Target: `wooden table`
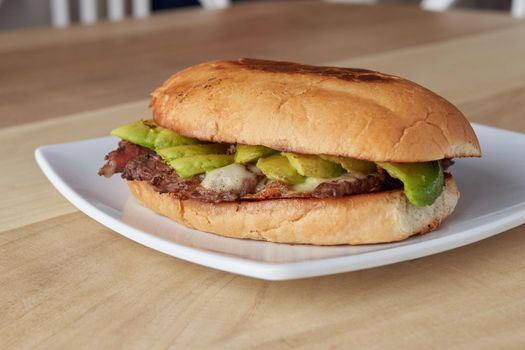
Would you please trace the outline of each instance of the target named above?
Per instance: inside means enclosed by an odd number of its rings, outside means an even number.
[[[37,168],[32,153],[36,146],[104,135],[113,127],[125,121],[148,115],[146,95],[171,73],[184,66],[212,58],[259,57],[367,67],[405,76],[433,89],[458,105],[472,121],[525,132],[525,24],[501,14],[456,11],[442,14],[421,12],[413,7],[375,7],[293,2],[248,4],[217,12],[190,10],[160,15],[147,20],[59,30],[36,30],[0,34],[0,138],[3,142],[0,213],[0,349],[40,348],[131,349],[155,348],[253,349],[394,348],[522,349],[525,343],[525,226],[518,227],[495,237],[445,253],[380,268],[325,277],[285,282],[268,282],[229,274],[179,260],[149,249],[124,238],[83,215],[58,194]]]

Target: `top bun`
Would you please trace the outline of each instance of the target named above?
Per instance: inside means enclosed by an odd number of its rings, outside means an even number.
[[[458,157],[480,156],[480,147],[473,129],[460,111],[445,99],[413,82],[394,76],[362,69],[312,66],[293,63],[250,59],[241,59],[237,61],[213,61],[193,66],[175,74],[153,92],[151,104],[155,121],[160,125],[184,135],[207,141],[259,145],[297,153],[338,155],[374,161],[405,162],[416,162]]]

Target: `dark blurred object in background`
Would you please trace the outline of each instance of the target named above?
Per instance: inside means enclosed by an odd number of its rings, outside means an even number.
[[[153,0],[152,3],[152,10],[154,11],[170,9],[193,6],[198,6],[201,4],[196,0]]]
[[[152,10],[154,11],[174,9],[182,7],[196,6],[200,6],[199,0],[152,0]],[[233,3],[245,2],[250,1],[265,1],[263,0],[229,0]]]

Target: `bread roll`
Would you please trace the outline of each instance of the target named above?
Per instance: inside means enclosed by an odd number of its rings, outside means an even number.
[[[246,59],[235,61],[214,61],[193,66],[175,74],[153,92],[151,102],[154,118],[158,124],[185,135],[208,141],[269,146],[275,149],[300,153],[339,155],[375,161],[400,162],[420,162],[446,158],[480,156],[479,143],[469,123],[458,109],[438,95],[410,81],[394,76],[361,69],[310,66],[293,63]]]
[[[417,207],[410,204],[402,190],[396,190],[326,199],[284,199],[257,201],[225,202],[214,204],[191,200],[181,200],[168,193],[161,194],[155,191],[147,182],[135,181],[128,181],[129,188],[134,197],[145,206],[188,227],[229,237],[287,243],[323,245],[359,244],[393,242],[405,239],[412,235],[426,233],[436,228],[455,208],[459,195],[453,176],[447,176],[444,191],[431,206]]]

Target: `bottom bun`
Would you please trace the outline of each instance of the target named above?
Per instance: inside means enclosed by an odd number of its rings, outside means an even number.
[[[226,202],[215,204],[192,200],[179,200],[168,193],[162,194],[155,191],[147,182],[133,181],[128,182],[131,192],[143,205],[188,227],[229,237],[287,243],[322,245],[360,244],[381,243],[403,240],[412,235],[425,233],[434,230],[455,208],[459,195],[456,184],[452,176],[447,176],[444,191],[431,206],[417,207],[409,203],[402,190],[398,190],[325,199],[285,199],[254,201]]]

